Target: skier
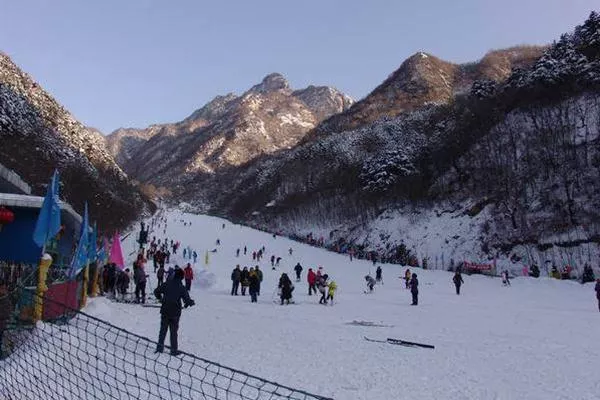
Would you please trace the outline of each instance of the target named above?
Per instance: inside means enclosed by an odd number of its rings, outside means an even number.
[[[187,251],[185,247],[183,250],[183,257],[185,260],[186,256],[186,251]]]
[[[598,279],[597,279],[595,287],[596,295],[598,302],[598,307],[600,312],[600,278]]]
[[[383,283],[382,280],[382,270],[381,266],[378,266],[376,270],[376,279],[377,283]]]
[[[460,295],[460,288],[464,281],[461,274],[459,270],[457,270],[453,278],[453,282],[455,286],[457,295]]]
[[[247,253],[247,248],[248,247],[244,246],[244,255],[248,254]]]
[[[290,248],[289,248],[288,252],[289,250],[289,252],[290,257],[293,253],[293,250],[294,249]]]
[[[410,282],[410,286],[412,297],[412,304],[410,305],[418,305],[418,285],[419,285],[416,273],[413,273]]]
[[[278,268],[280,266],[280,262],[282,258],[281,257],[277,257],[276,260],[275,264]]]
[[[233,295],[237,296],[238,294],[238,290],[240,282],[241,276],[241,272],[240,267],[241,266],[237,265],[232,272],[231,276],[232,284],[232,288],[231,293],[232,297]]]
[[[337,290],[337,286],[336,282],[332,280],[329,284],[328,287],[328,295],[326,299],[327,300],[329,300],[331,305],[333,305],[333,301],[335,292]]]
[[[375,279],[371,276],[370,275],[366,275],[365,278],[365,280],[367,284],[368,292],[364,292],[367,293],[372,293],[374,289],[374,287],[376,283]]]
[[[251,267],[248,275],[249,285],[249,293],[251,298],[251,302],[256,304],[260,285],[259,277],[256,271],[252,268]]]
[[[294,268],[294,270],[296,274],[296,280],[298,283],[301,279],[301,273],[303,269],[299,262]]]
[[[222,224],[222,229],[225,229],[225,223]]]
[[[252,254],[253,260],[254,261],[256,261],[257,254],[255,250]]]
[[[328,276],[329,275],[325,274],[317,278],[317,286],[318,290],[321,294],[321,297],[318,304],[322,304],[326,305],[327,303],[326,294],[326,290],[328,285],[327,282]]]
[[[256,288],[256,295],[259,296],[260,294],[261,282],[262,284],[263,278],[263,274],[258,265],[256,265],[255,268],[255,272],[257,276],[258,280],[258,282]]]
[[[195,265],[197,261],[197,256],[198,256],[196,251],[194,249],[193,254],[193,261]]]
[[[405,281],[405,285],[406,289],[410,289],[411,272],[410,269],[407,268],[405,272],[405,276],[404,277]]]
[[[171,349],[170,354],[176,356],[180,354],[178,350],[178,340],[177,336],[182,307],[181,302],[183,301],[186,308],[195,304],[195,303],[190,297],[188,292],[182,284],[182,280],[184,277],[184,272],[178,268],[173,279],[161,285],[154,291],[155,296],[161,303],[161,321],[158,342],[156,353],[162,353],[164,349],[164,341],[168,329],[170,332],[170,341]]]
[[[240,253],[240,249],[238,248],[237,247],[236,253],[236,257],[239,257]]]
[[[273,268],[275,265],[275,257],[273,254],[271,257],[271,264]]]
[[[161,264],[156,272],[157,282],[159,287],[164,281],[164,276],[165,272],[163,264],[162,266]]]
[[[292,298],[293,286],[291,281],[286,273],[283,273],[280,278],[278,286],[280,293],[281,304],[282,306],[285,300],[289,306],[290,300]]]
[[[241,292],[242,296],[245,296],[247,287],[249,286],[249,272],[247,267],[244,267],[241,273]]]
[[[217,239],[216,241],[216,245],[219,246],[221,244],[220,239]]]
[[[193,270],[190,263],[188,263],[184,270],[185,284],[185,286],[188,292],[191,290],[191,285],[193,278],[194,280],[194,275]]]
[[[309,296],[312,295],[313,290],[314,291],[316,295],[317,292],[316,287],[316,281],[317,277],[312,268],[309,268],[307,275],[307,280],[309,288]]]

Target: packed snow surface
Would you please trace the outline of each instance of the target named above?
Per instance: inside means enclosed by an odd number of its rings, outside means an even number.
[[[194,273],[211,279],[195,279],[191,292],[197,306],[184,310],[179,331],[181,349],[235,368],[287,385],[337,399],[389,400],[394,399],[600,399],[600,381],[595,378],[600,362],[598,339],[600,321],[593,286],[549,279],[515,278],[510,287],[503,287],[499,278],[465,275],[460,297],[455,294],[450,272],[416,270],[420,281],[419,306],[411,306],[411,295],[400,278],[406,268],[396,265],[382,265],[384,285],[378,285],[373,294],[365,294],[365,274],[376,274],[372,263],[365,261],[350,262],[349,258],[214,218],[171,211],[165,214],[168,220],[165,235],[162,226],[154,229],[150,236],[180,240],[181,248],[172,260],[183,264],[180,253],[187,245],[199,254]],[[89,302],[86,311],[136,333],[153,338],[158,337],[159,309],[110,302],[102,297]],[[260,264],[264,277],[258,304],[252,304],[249,297],[231,296],[230,274],[235,265],[253,267],[252,252],[266,246],[265,256]],[[319,305],[317,296],[308,296],[306,278],[307,269],[321,267],[339,286],[334,305]],[[294,297],[296,304],[282,306],[275,302],[277,281],[284,271],[294,280],[293,267],[298,261],[303,266],[302,281],[295,284]],[[365,341],[364,336],[378,339],[395,338],[435,345],[435,350],[406,347]],[[123,247],[131,261],[134,256],[135,242],[132,234]],[[282,257],[281,267],[271,270],[270,255]],[[217,253],[209,253],[209,264],[205,266],[205,252],[217,248]],[[362,326],[352,321],[362,321],[375,326]],[[147,271],[153,277],[152,265],[149,261]],[[237,247],[241,249],[239,258],[235,255]],[[186,227],[181,220],[193,223]],[[243,255],[244,244],[249,254]]]

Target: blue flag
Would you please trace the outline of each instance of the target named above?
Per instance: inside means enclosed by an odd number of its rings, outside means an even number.
[[[81,226],[80,237],[73,259],[71,263],[70,272],[70,276],[72,277],[76,276],[79,271],[86,266],[88,262],[88,258],[89,254],[88,250],[89,244],[89,233],[88,212],[87,201],[85,204],[84,214]]]
[[[97,243],[97,225],[95,222],[94,225],[92,233],[91,233],[89,238],[88,255],[89,262],[96,262],[98,258]]]
[[[59,180],[58,171],[55,170],[48,188],[38,217],[33,235],[33,240],[38,246],[43,248],[49,239],[55,236],[60,231],[61,225],[59,197]]]

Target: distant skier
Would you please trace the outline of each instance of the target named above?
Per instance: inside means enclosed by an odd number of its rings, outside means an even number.
[[[170,354],[176,356],[180,354],[178,350],[178,330],[182,307],[181,302],[183,301],[185,308],[195,305],[195,303],[190,297],[188,292],[182,284],[182,280],[184,277],[184,272],[178,268],[173,279],[159,286],[154,292],[155,296],[161,303],[161,319],[159,335],[156,353],[162,353],[164,349],[164,341],[168,329],[170,332],[170,343],[171,349]]]
[[[271,266],[274,267],[275,265],[275,257],[273,254],[271,257]]]
[[[317,293],[316,286],[316,282],[317,276],[314,272],[312,268],[309,268],[307,275],[307,280],[309,288],[309,296],[313,294],[313,290],[315,294]]]
[[[275,266],[278,266],[276,267],[280,266],[280,262],[282,258],[281,257],[277,257],[276,259]]]
[[[419,294],[418,288],[419,282],[418,284],[417,274],[413,272],[410,282],[410,286],[412,297],[412,304],[410,305],[418,305],[418,292]]]
[[[368,289],[368,293],[372,293],[374,289],[375,283],[376,285],[376,280],[371,276],[366,274],[365,279]],[[367,293],[366,291],[365,293]]]
[[[243,249],[244,253],[242,254],[246,255],[247,253],[247,248],[248,247],[244,246],[244,251]]]
[[[236,257],[239,257],[240,253],[240,249],[238,248],[237,247],[236,253]]]
[[[257,255],[256,251],[255,251],[252,253],[253,261],[256,261]]]
[[[453,280],[456,290],[456,294],[459,295],[460,295],[460,288],[464,281],[460,272],[460,271],[457,270],[454,275]]]
[[[216,241],[216,245],[219,246],[221,243],[220,239],[217,239]]]
[[[187,250],[185,247],[183,250],[183,258],[185,259],[186,258]]]
[[[382,270],[381,266],[378,266],[376,270],[376,279],[377,283],[383,283],[382,278]]]
[[[237,265],[232,272],[231,276],[232,286],[231,294],[233,297],[233,295],[237,296],[238,294],[238,290],[241,278],[241,272],[240,267],[241,266]]]
[[[194,275],[193,270],[190,263],[188,263],[184,270],[185,284],[185,286],[188,291],[188,293],[191,289],[192,280],[194,279]]]
[[[294,249],[290,248],[289,248],[288,252],[289,250],[289,252],[290,257],[293,253],[293,250]]]
[[[598,307],[600,312],[600,278],[598,279],[597,279],[595,287],[596,295],[598,302]]]
[[[225,229],[225,223],[222,224],[222,229]]]
[[[296,274],[296,280],[298,283],[301,279],[301,273],[303,269],[299,262],[298,262],[294,268],[294,270]]]
[[[196,251],[194,249],[193,254],[193,261],[195,265],[197,261],[197,256],[198,256]]]
[[[280,278],[278,286],[280,293],[281,305],[283,305],[284,301],[289,305],[292,297],[293,285],[287,274],[283,273]]]

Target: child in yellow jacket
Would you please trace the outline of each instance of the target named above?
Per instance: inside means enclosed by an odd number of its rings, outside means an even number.
[[[337,291],[337,286],[336,282],[332,280],[328,285],[328,294],[327,298],[328,302],[329,300],[331,301],[330,304],[333,305],[333,300],[336,289]]]

